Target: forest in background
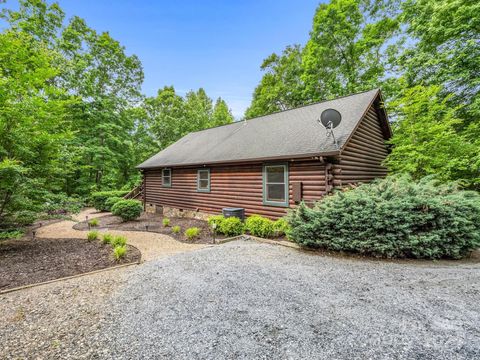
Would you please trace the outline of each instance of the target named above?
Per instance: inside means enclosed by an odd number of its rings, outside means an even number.
[[[59,5],[41,0],[21,0],[19,10],[2,9],[0,18],[9,25],[0,35],[0,228],[9,228],[30,223],[38,214],[81,203],[92,191],[133,187],[140,177],[134,166],[189,132],[232,122],[233,118],[227,104],[220,98],[213,101],[202,88],[180,97],[172,86],[161,87],[156,97],[145,97],[141,92],[143,77],[142,65],[135,55],[127,55],[124,47],[107,33],[98,33],[77,16],[67,20]],[[382,89],[394,132],[392,152],[386,163],[392,173],[409,172],[414,179],[433,174],[444,182],[459,181],[464,187],[478,189],[480,185],[480,96],[480,3],[470,0],[332,0],[316,9],[308,43],[288,46],[282,53],[269,55],[261,65],[264,75],[254,91],[252,103],[244,116],[248,118],[378,87]]]

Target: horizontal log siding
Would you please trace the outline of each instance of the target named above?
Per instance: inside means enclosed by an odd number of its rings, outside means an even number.
[[[145,185],[146,203],[185,209],[197,209],[202,212],[213,213],[221,213],[221,209],[225,207],[244,207],[247,215],[258,214],[273,218],[277,218],[285,215],[288,208],[263,205],[262,163],[225,166],[210,166],[211,189],[209,193],[196,192],[198,168],[172,168],[172,184],[170,188],[162,187],[161,170],[145,170]],[[303,185],[303,200],[308,201],[319,200],[325,191],[324,174],[324,166],[318,161],[311,161],[289,162],[289,206],[294,206],[292,199],[292,188],[291,183],[301,181]]]
[[[382,164],[388,153],[377,113],[374,107],[371,107],[340,156],[339,163],[333,166],[332,171],[334,178],[334,186],[342,186],[355,183],[364,182],[369,182],[379,177],[385,177],[387,174],[387,169]]]

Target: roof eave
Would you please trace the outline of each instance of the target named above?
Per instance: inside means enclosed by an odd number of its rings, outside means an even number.
[[[308,158],[323,157],[329,157],[336,156],[340,154],[340,150],[335,150],[335,151],[316,153],[311,153],[292,155],[288,155],[272,157],[249,158],[245,159],[225,160],[203,163],[192,163],[172,164],[168,164],[168,163],[150,166],[140,166],[135,167],[140,170],[151,169],[155,169],[169,167],[182,167],[201,166],[239,163],[260,162],[270,161],[289,160]]]

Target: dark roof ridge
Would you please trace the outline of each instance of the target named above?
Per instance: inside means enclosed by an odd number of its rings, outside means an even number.
[[[347,95],[340,96],[332,99],[324,100],[298,106],[298,107],[282,110],[263,115],[248,119],[244,119],[230,123],[226,124],[219,125],[212,127],[194,131],[192,131],[188,134],[192,134],[200,132],[227,126],[234,125],[241,123],[245,121],[250,121],[263,118],[269,116],[294,110],[310,106],[317,105],[323,103],[340,99],[358,95],[361,94],[376,90],[377,92],[380,91],[380,88],[372,88],[372,89],[359,92]]]

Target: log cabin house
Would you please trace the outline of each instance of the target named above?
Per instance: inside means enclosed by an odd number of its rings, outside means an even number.
[[[310,202],[319,200],[334,188],[356,183],[367,182],[388,174],[382,163],[388,153],[385,141],[391,137],[391,131],[379,89],[360,93],[279,112],[260,117],[190,133],[138,166],[143,174],[143,202],[150,207],[186,210],[202,213],[220,214],[225,207],[244,207],[246,215],[258,214],[275,219],[285,215],[288,208],[293,207],[301,201]],[[340,112],[342,119],[340,125],[333,130],[337,143],[326,133],[326,129],[318,121],[322,112],[327,109],[334,109]]]

